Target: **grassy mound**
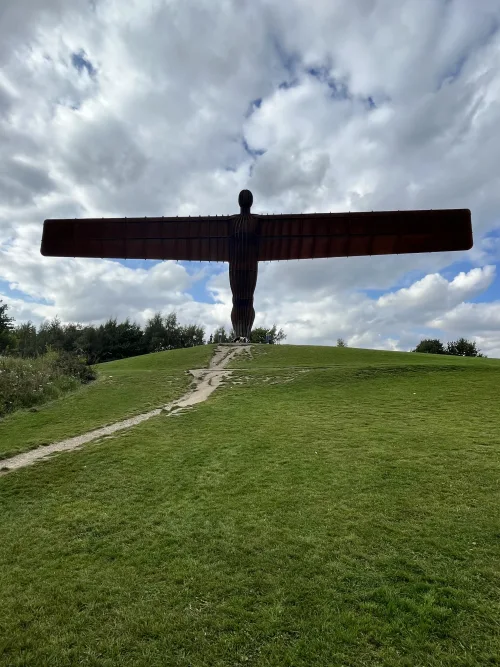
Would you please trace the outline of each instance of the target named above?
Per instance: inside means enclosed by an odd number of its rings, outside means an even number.
[[[0,478],[1,525],[0,564],[0,665],[237,665],[464,666],[498,664],[500,526],[498,522],[500,455],[499,363],[492,360],[448,359],[365,351],[271,346],[253,349],[254,361],[237,361],[241,368],[205,403],[177,418],[159,417],[108,440]],[[123,373],[126,379],[135,373],[146,392],[157,371],[141,369],[141,360]]]

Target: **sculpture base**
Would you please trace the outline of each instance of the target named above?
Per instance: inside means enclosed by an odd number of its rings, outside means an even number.
[[[249,342],[230,342],[226,343],[218,343],[218,345],[222,345],[232,347],[237,347],[242,346],[249,345],[253,344]]]

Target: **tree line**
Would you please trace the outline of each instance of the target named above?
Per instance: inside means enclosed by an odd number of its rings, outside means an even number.
[[[420,342],[412,352],[426,353],[457,356],[476,357],[486,358],[478,349],[476,343],[462,337],[457,340],[449,342],[445,345],[438,339],[423,339]]]
[[[44,322],[37,327],[31,322],[16,324],[13,318],[8,315],[8,306],[0,301],[0,354],[28,358],[35,358],[44,354],[50,350],[64,352],[77,355],[85,359],[88,364],[92,364],[120,359],[160,351],[198,346],[211,342],[230,342],[234,335],[232,331],[226,332],[224,327],[220,327],[206,340],[205,328],[195,324],[183,325],[179,323],[176,313],[172,312],[165,316],[158,312],[151,317],[143,328],[128,319],[120,323],[115,318],[111,318],[101,325],[63,324],[56,318]],[[273,342],[278,343],[286,338],[285,333],[274,326],[269,330],[259,328],[253,329],[251,342],[266,342],[266,335],[270,336]]]
[[[265,343],[270,342],[273,344],[278,344],[287,338],[282,328],[278,330],[275,324],[270,330],[263,327],[254,328],[251,333],[250,340],[251,343]],[[225,328],[221,326],[210,336],[209,343],[227,343],[234,340],[235,335],[233,330],[226,332]]]
[[[16,324],[13,318],[8,315],[8,305],[0,302],[0,354],[29,358],[35,358],[51,350],[75,354],[84,358],[89,365],[160,351],[197,346],[209,343],[228,343],[234,339],[234,332],[222,326],[217,328],[207,339],[204,327],[194,324],[183,325],[179,323],[176,313],[172,312],[165,316],[156,312],[143,327],[127,319],[122,323],[111,317],[102,325],[62,324],[58,318],[43,322],[37,327],[31,322]],[[474,357],[485,357],[477,347],[476,343],[463,338],[443,344],[439,339],[422,339],[412,352]],[[285,332],[274,325],[269,329],[259,327],[252,329],[250,342],[255,343],[282,343],[286,338]],[[345,340],[339,337],[336,347],[347,347]]]

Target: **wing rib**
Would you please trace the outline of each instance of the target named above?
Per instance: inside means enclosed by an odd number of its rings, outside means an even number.
[[[383,212],[282,215],[260,216],[260,243],[259,260],[264,261],[332,257],[377,255],[468,250],[473,244],[470,209],[450,209],[446,210],[387,211]]]

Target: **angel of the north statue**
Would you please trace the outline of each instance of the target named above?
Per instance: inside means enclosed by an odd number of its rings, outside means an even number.
[[[51,219],[44,222],[41,252],[44,256],[229,262],[229,275],[233,303],[231,319],[236,339],[249,339],[255,316],[253,300],[259,261],[285,260],[469,250],[473,244],[470,209],[392,211],[349,213],[320,213],[264,215],[250,213],[254,195],[248,190],[242,190],[239,196],[240,214],[219,216],[86,219]]]

